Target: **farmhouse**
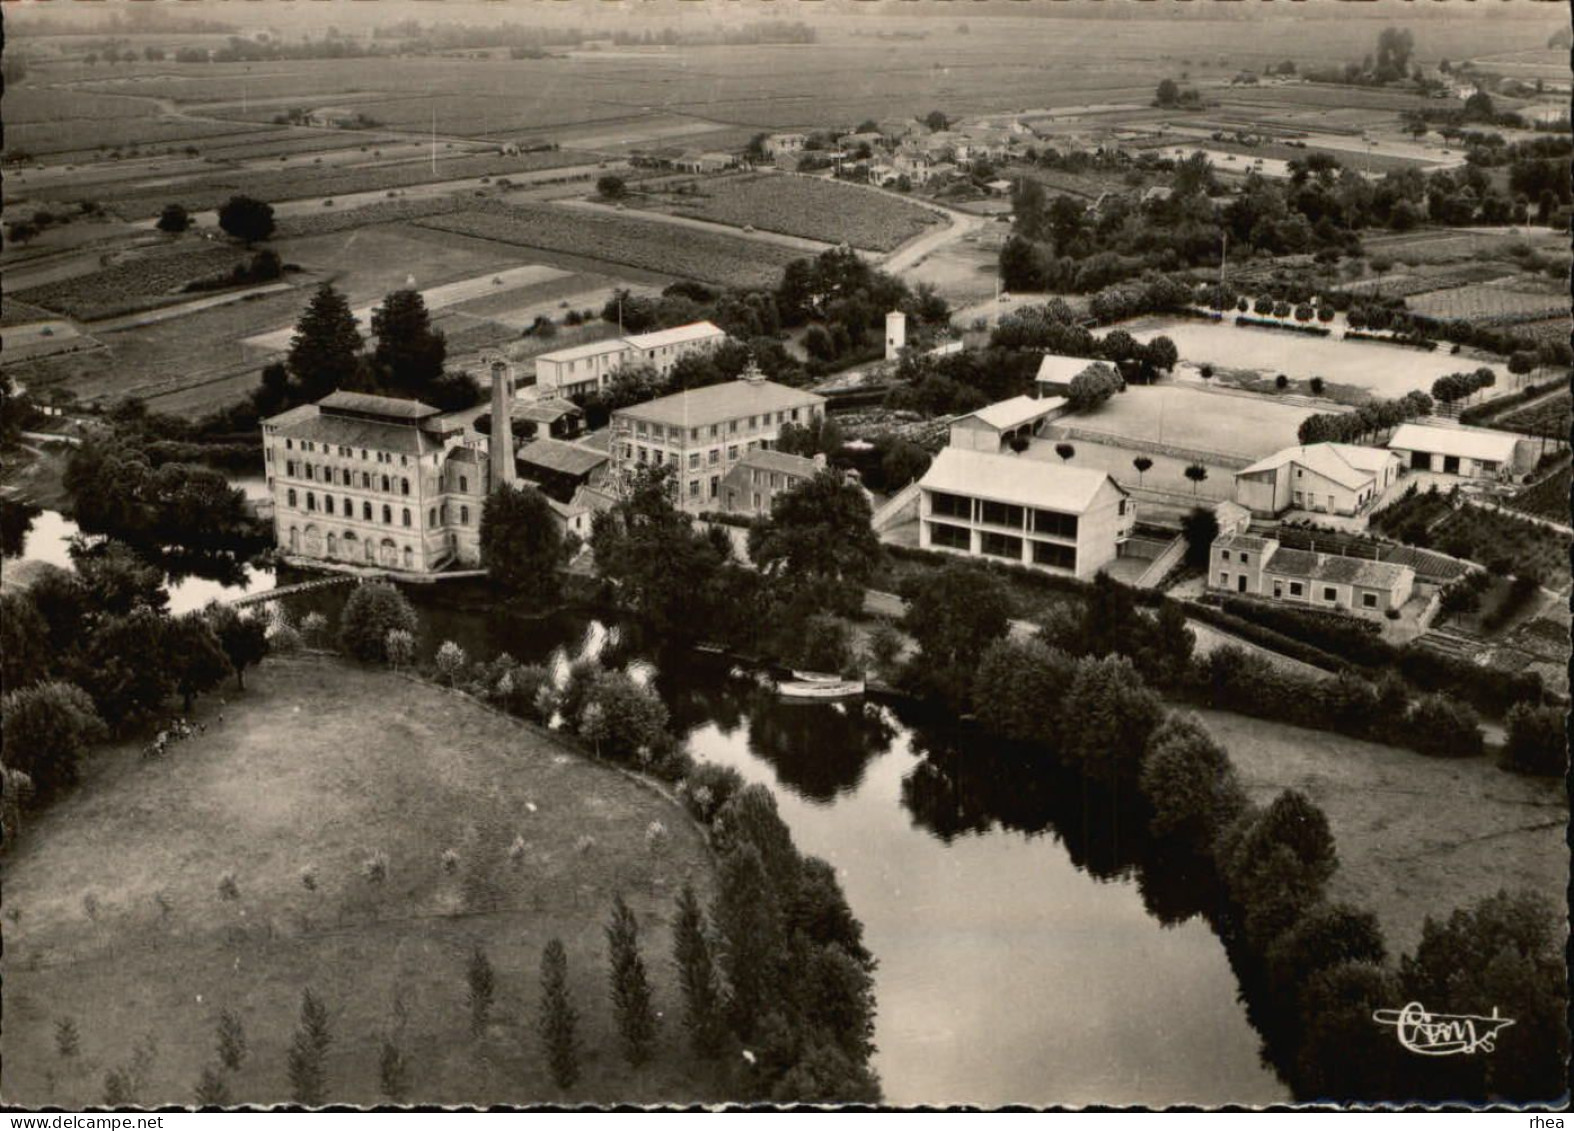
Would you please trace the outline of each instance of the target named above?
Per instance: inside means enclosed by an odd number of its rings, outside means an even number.
[[[464,427],[448,422],[438,410],[416,401],[339,391],[314,404],[299,406],[263,421],[266,479],[273,502],[276,542],[281,550],[304,558],[374,567],[412,574],[431,573],[455,562],[478,563],[480,511],[488,489],[488,466],[482,441],[465,439]]]
[[[1235,474],[1235,501],[1259,516],[1275,516],[1291,509],[1353,516],[1362,512],[1398,479],[1403,462],[1396,453],[1377,448],[1328,442],[1285,449],[1252,464]]]
[[[1379,616],[1403,606],[1411,597],[1415,579],[1414,569],[1404,565],[1281,547],[1276,539],[1234,533],[1214,540],[1210,553],[1212,559],[1208,582],[1211,589],[1369,616]]]
[[[1107,473],[957,447],[945,447],[920,481],[919,546],[964,555],[1002,560],[1089,579],[1117,558],[1119,544],[1129,536],[1136,519],[1136,505]]]
[[[564,397],[590,393],[605,387],[612,373],[625,364],[645,363],[654,367],[664,377],[680,357],[698,350],[712,348],[726,340],[726,333],[708,320],[655,332],[591,342],[540,355],[535,360],[536,386],[542,392]]]
[[[772,156],[797,154],[802,151],[807,143],[808,139],[807,135],[800,133],[775,133],[767,136],[762,143],[765,152]]]
[[[1028,441],[1042,434],[1044,425],[1063,416],[1069,411],[1067,399],[1059,397],[1036,398],[1024,394],[986,407],[955,419],[950,425],[949,442],[951,446],[977,451],[1000,452],[1017,440]]]
[[[1050,354],[1046,354],[1042,359],[1035,377],[1035,389],[1039,397],[1059,396],[1069,392],[1072,380],[1093,367],[1113,368],[1109,363],[1092,359]]]
[[[1428,470],[1474,478],[1504,478],[1515,470],[1519,459],[1529,464],[1529,447],[1520,455],[1522,437],[1515,434],[1468,427],[1451,427],[1406,423],[1398,427],[1386,446],[1401,457],[1407,467],[1416,470]]]
[[[722,478],[751,450],[774,448],[783,424],[810,425],[822,418],[826,401],[823,396],[766,380],[754,367],[739,380],[689,390],[614,411],[611,423],[611,450],[615,481],[619,481],[635,467],[673,465],[678,469],[679,505],[700,510],[720,498]]]
[[[584,411],[571,402],[557,397],[548,397],[533,401],[514,400],[511,404],[510,413],[516,434],[522,434],[525,439],[547,438],[563,440],[576,438],[584,429]]]
[[[825,455],[810,458],[762,448],[748,450],[722,480],[721,491],[722,508],[727,512],[764,516],[770,515],[776,496],[793,489],[812,478],[826,467]]]

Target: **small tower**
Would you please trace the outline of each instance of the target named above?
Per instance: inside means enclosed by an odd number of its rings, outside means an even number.
[[[886,316],[885,361],[896,361],[906,344],[906,315],[900,311],[889,311]]]
[[[514,446],[511,417],[511,410],[514,397],[514,380],[512,368],[503,357],[494,356],[489,364],[492,382],[491,407],[491,426],[489,440],[491,490],[496,490],[505,484],[512,484],[515,477]]]

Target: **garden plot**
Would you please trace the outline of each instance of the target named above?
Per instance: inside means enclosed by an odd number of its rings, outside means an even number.
[[[1449,320],[1460,319],[1478,324],[1485,322],[1510,323],[1522,320],[1534,321],[1560,310],[1567,312],[1569,301],[1566,289],[1561,295],[1543,291],[1519,289],[1513,285],[1519,280],[1510,278],[1502,285],[1484,283],[1420,293],[1410,296],[1407,303],[1410,310],[1434,318]]]
[[[244,264],[249,257],[238,247],[199,242],[200,246],[157,254],[142,255],[103,269],[18,292],[16,297],[32,305],[89,322],[179,299],[188,283],[228,274],[234,267]]]
[[[49,356],[60,353],[99,348],[101,343],[64,321],[46,321],[36,323],[8,326],[0,342],[0,365],[10,365],[18,361]]]
[[[566,272],[540,265],[527,265],[434,287],[421,292],[428,311],[435,313],[485,295],[502,294],[511,289],[527,287],[564,276]],[[255,335],[244,340],[243,347],[257,355],[271,355],[286,351],[294,334],[294,325],[264,334]],[[369,336],[372,313],[381,301],[359,307],[352,312],[362,333]]]

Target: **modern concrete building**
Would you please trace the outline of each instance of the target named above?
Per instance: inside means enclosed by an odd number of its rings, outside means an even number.
[[[1066,414],[1069,403],[1062,397],[1038,398],[1022,395],[1009,400],[990,405],[954,420],[950,426],[949,441],[950,446],[985,452],[1000,452],[1017,440],[1028,441],[1042,434],[1044,426]]]
[[[1350,516],[1359,515],[1399,478],[1404,462],[1395,452],[1369,447],[1328,442],[1284,449],[1235,473],[1235,501],[1260,517],[1272,517],[1291,509]]]
[[[942,450],[920,482],[919,546],[957,554],[998,559],[1089,579],[1116,559],[1120,543],[1129,536],[1136,520],[1135,502],[1107,473],[1004,454],[949,447]]]
[[[1276,539],[1235,533],[1215,539],[1210,553],[1211,563],[1207,584],[1213,590],[1368,616],[1383,616],[1387,611],[1400,609],[1411,597],[1415,580],[1414,570],[1409,566],[1282,547]]]
[[[304,558],[413,574],[430,573],[452,565],[479,562],[479,523],[490,480],[486,442],[445,421],[439,410],[416,401],[340,391],[315,404],[299,406],[262,422],[266,477],[274,505],[276,543],[284,552]]]
[[[592,393],[605,386],[612,373],[624,365],[649,364],[665,377],[681,357],[700,350],[713,348],[726,340],[726,333],[708,320],[649,333],[607,339],[565,348],[538,356],[535,360],[536,387],[542,394],[566,397]]]
[[[724,476],[751,450],[773,449],[785,424],[810,425],[822,418],[826,399],[818,394],[770,382],[752,368],[742,379],[681,392],[613,412],[611,424],[611,450],[615,482],[620,482],[630,470],[642,465],[676,467],[680,506],[698,510],[717,505]]]
[[[1526,438],[1517,434],[1463,426],[1453,427],[1406,423],[1397,428],[1387,444],[1389,450],[1398,454],[1409,468],[1484,479],[1501,478],[1513,473],[1529,470],[1534,457]]]

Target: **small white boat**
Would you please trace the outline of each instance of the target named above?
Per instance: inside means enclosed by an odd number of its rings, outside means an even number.
[[[810,683],[838,683],[843,681],[843,677],[839,674],[792,670],[791,674],[795,680]]]
[[[777,693],[786,698],[808,700],[831,700],[855,697],[864,694],[865,684],[860,680],[839,680],[835,682],[783,682],[776,685]]]

